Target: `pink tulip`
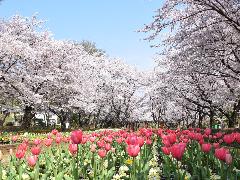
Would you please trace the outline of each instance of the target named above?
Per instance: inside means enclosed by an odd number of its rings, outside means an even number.
[[[127,154],[128,152],[129,156],[134,157],[138,156],[138,154],[140,151],[140,147],[137,145],[128,145],[127,148]]]
[[[170,151],[173,157],[177,159],[177,160],[181,160],[185,150],[186,144],[184,143],[180,143],[178,144],[174,144],[171,148],[170,146]]]
[[[176,139],[176,134],[170,133],[172,134],[170,134],[167,136],[170,143],[173,144],[176,142],[177,138]]]
[[[99,149],[98,151],[98,155],[102,158],[104,158],[105,157],[107,153],[105,149]]]
[[[211,129],[210,128],[206,128],[204,131],[205,135],[209,136],[211,133]]]
[[[36,146],[34,147],[32,147],[31,150],[32,154],[35,155],[39,155],[41,151],[40,147]]]
[[[226,154],[225,159],[226,164],[228,164],[228,165],[232,163],[232,158],[231,154]]]
[[[148,138],[146,140],[146,144],[149,145],[153,144],[152,143],[152,140]]]
[[[92,142],[94,142],[96,139],[96,137],[92,136],[88,139]]]
[[[203,143],[201,146],[203,152],[207,153],[211,150],[211,146],[212,147],[210,143]]]
[[[12,139],[13,142],[16,142],[18,140],[18,136],[13,136]]]
[[[54,129],[53,129],[51,133],[54,135],[56,135],[58,132],[58,130]]]
[[[119,137],[121,138],[116,139],[116,142],[119,144],[121,144],[123,140],[123,138]]]
[[[51,139],[45,139],[44,143],[47,147],[51,146],[53,140]]]
[[[127,137],[126,142],[128,145],[137,145],[138,144],[138,140],[136,135],[131,135]]]
[[[171,154],[170,153],[170,151],[168,147],[161,147],[162,152],[167,155]]]
[[[105,145],[105,150],[108,151],[111,149],[111,144],[107,143]]]
[[[82,139],[81,144],[85,144],[88,140],[88,138],[84,137],[82,137]]]
[[[80,144],[81,143],[83,134],[81,130],[74,130],[76,131],[72,131],[71,135],[71,139],[74,144]]]
[[[220,144],[218,143],[213,143],[213,146],[215,149],[220,148]]]
[[[138,137],[137,140],[138,145],[141,147],[144,145],[144,138],[142,137]]]
[[[59,137],[56,137],[55,141],[56,141],[57,144],[61,143],[61,139],[63,138]]]
[[[16,157],[19,159],[22,159],[23,158],[25,154],[25,150],[21,149],[17,149],[16,153]]]
[[[228,135],[224,135],[223,140],[225,143],[230,144],[234,142],[235,138],[234,134],[226,134]]]
[[[235,141],[240,144],[240,133],[236,133],[235,136]]]
[[[96,146],[97,148],[96,144],[92,144],[90,147],[90,151],[93,152],[97,151],[96,150]]]
[[[97,140],[97,145],[99,148],[103,148],[105,145],[105,141],[103,140],[99,140],[98,142]]]
[[[19,145],[18,148],[18,149],[26,151],[28,147],[29,146],[25,143],[23,143]]]
[[[215,155],[214,153],[215,157],[216,157],[220,160],[225,161],[226,159],[226,154],[229,154],[229,150],[222,147],[223,148],[215,149]]]
[[[37,156],[31,156],[27,158],[28,165],[32,167],[34,167],[36,164],[37,160]]]
[[[69,150],[72,155],[76,154],[78,149],[77,144],[69,144]]]
[[[36,145],[39,145],[41,142],[41,140],[39,139],[34,139],[33,143]]]

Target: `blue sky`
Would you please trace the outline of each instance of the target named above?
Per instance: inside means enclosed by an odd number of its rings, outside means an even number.
[[[154,11],[158,9],[162,4],[162,0],[67,0],[18,0],[4,0],[0,6],[0,18],[8,18],[16,14],[29,17],[37,13],[39,18],[47,21],[46,26],[54,35],[56,39],[87,40],[94,41],[98,47],[106,51],[109,56],[122,58],[125,62],[138,67],[143,70],[150,69],[154,64],[152,59],[157,51],[157,49],[150,48],[150,42],[142,40],[147,35],[143,33],[137,33],[136,31],[152,21],[152,16],[155,15]]]

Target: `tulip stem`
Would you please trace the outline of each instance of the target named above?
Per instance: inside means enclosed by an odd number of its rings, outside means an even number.
[[[39,162],[37,161],[35,169],[34,179],[37,180],[39,179]]]
[[[77,170],[76,168],[77,174],[77,178],[79,178],[78,171],[78,167],[79,153],[79,144],[77,144],[77,163],[76,161],[77,165]]]
[[[136,179],[136,165],[135,161],[136,161],[135,157],[133,157],[133,179]]]
[[[177,161],[176,165],[177,165],[178,178],[180,180],[180,176],[181,178],[179,168],[178,163],[179,165],[178,160],[175,161]]]

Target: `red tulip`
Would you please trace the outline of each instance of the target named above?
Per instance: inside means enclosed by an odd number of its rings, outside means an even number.
[[[98,155],[102,158],[104,158],[105,157],[107,152],[106,151],[105,149],[99,149],[98,151]]]
[[[224,135],[223,140],[225,143],[230,144],[234,142],[235,138],[236,137],[232,134],[226,134],[228,135]]]
[[[25,150],[19,149],[18,148],[16,152],[16,156],[18,159],[22,159],[23,158],[25,154]]]
[[[77,144],[69,144],[69,150],[72,155],[76,154],[78,149]]]
[[[171,154],[170,153],[170,151],[168,147],[161,147],[162,152],[167,155]]]
[[[71,139],[74,144],[80,144],[82,140],[82,136],[83,134],[81,130],[74,130],[76,131],[72,131],[71,135]]]
[[[35,155],[39,155],[41,151],[40,147],[36,146],[34,147],[32,147],[31,150],[32,154]]]
[[[27,158],[28,165],[32,167],[34,167],[36,164],[37,160],[37,156],[31,156]]]
[[[205,143],[201,145],[202,151],[206,153],[207,153],[211,150],[211,146],[212,147],[210,143]]]
[[[140,151],[140,147],[137,145],[128,145],[127,147],[127,151],[129,155],[129,156],[134,157],[136,157]]]

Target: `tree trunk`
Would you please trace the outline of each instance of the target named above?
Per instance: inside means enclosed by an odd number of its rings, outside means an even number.
[[[61,115],[60,117],[61,127],[61,131],[65,131],[66,130],[65,121],[66,123],[65,117]]]
[[[203,114],[200,110],[199,112],[198,123],[198,127],[201,128],[202,128]]]
[[[214,114],[213,110],[210,110],[209,119],[210,117],[210,128],[212,128],[214,120]]]
[[[235,111],[233,112],[232,113],[228,119],[228,126],[229,128],[233,128],[236,123],[237,117],[237,112]]]
[[[31,125],[32,120],[34,116],[33,109],[31,106],[26,106],[24,110],[24,114],[22,122],[22,127],[27,128],[29,128]]]
[[[69,112],[65,112],[62,110],[61,109],[60,114],[59,118],[60,116],[61,127],[61,131],[65,131],[66,129],[66,122],[68,119]]]
[[[81,118],[82,117],[81,112],[78,112],[78,119],[79,127],[82,127],[82,124],[81,121],[82,123]]]

